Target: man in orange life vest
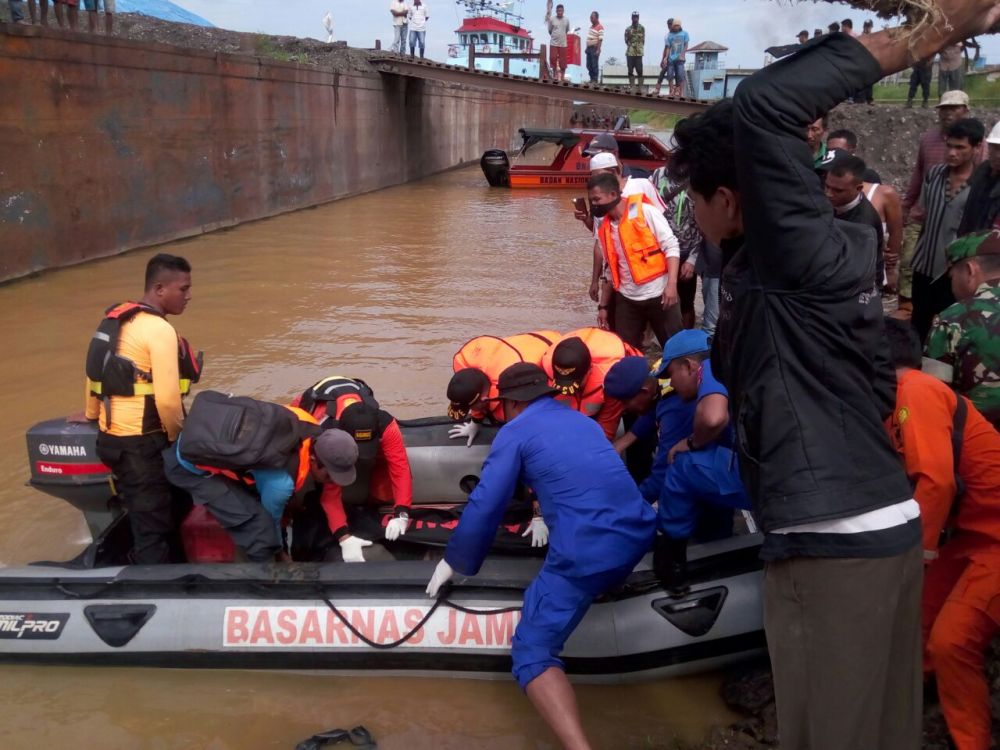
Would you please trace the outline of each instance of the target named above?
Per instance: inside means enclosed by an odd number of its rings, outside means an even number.
[[[287,505],[293,496],[306,493],[316,484],[325,486],[330,484],[349,485],[355,481],[358,449],[352,437],[342,430],[334,429],[319,432],[317,420],[304,410],[295,407],[284,406],[295,418],[292,423],[297,437],[290,452],[281,456],[286,468],[263,468],[259,465],[222,468],[204,464],[191,451],[191,439],[185,444],[185,432],[180,434],[176,443],[162,452],[166,475],[173,485],[190,493],[195,503],[206,507],[251,562],[263,562],[288,559],[284,552],[280,525]],[[192,432],[199,404],[197,398],[188,423],[188,433]],[[264,404],[271,409],[278,409],[278,405]],[[248,403],[252,399],[238,399]],[[287,417],[280,420],[287,424]]]
[[[613,440],[623,413],[623,403],[616,399],[606,398],[603,385],[606,374],[616,362],[627,356],[640,356],[640,352],[613,333],[592,327],[569,332],[556,341],[544,354],[541,366],[559,391],[556,398],[567,403],[573,408],[594,419],[599,423],[609,440]]]
[[[183,419],[182,397],[200,376],[201,364],[165,317],[182,314],[191,298],[191,267],[184,258],[158,253],[147,263],[143,298],[138,303],[128,302],[110,308],[92,340],[87,358],[86,418],[100,423],[96,454],[112,471],[118,492],[127,508],[133,539],[133,559],[136,564],[159,564],[171,562],[170,536],[178,528],[180,519],[175,517],[173,494],[165,476],[161,451],[179,435]]]
[[[935,673],[942,710],[957,750],[989,750],[991,738],[990,697],[985,675],[984,652],[1000,628],[1000,435],[972,404],[935,378],[920,371],[922,350],[916,332],[908,323],[887,318],[886,329],[898,381],[896,409],[887,422],[892,441],[903,458],[921,511],[925,565],[923,608],[925,673]]]
[[[652,206],[642,195],[633,195],[623,199],[619,182],[615,174],[597,173],[588,182],[591,212],[600,222],[597,232],[612,285],[602,287],[598,310],[598,326],[608,329],[608,310],[614,296],[614,330],[625,341],[637,349],[641,349],[647,324],[651,327],[661,347],[682,325],[677,287],[679,277],[680,251],[679,244],[660,208]]]
[[[452,439],[467,438],[467,446],[471,446],[479,429],[479,425],[488,419],[494,424],[501,424],[505,421],[502,409],[496,399],[499,374],[512,364],[523,362],[539,365],[545,352],[560,336],[558,332],[547,330],[540,330],[505,337],[481,336],[472,339],[462,346],[453,359],[453,376],[447,387],[447,396],[450,402],[448,414],[452,419],[459,420],[470,417],[469,421],[452,429],[448,434]]]
[[[345,487],[331,482],[323,485],[319,499],[320,513],[314,508],[304,508],[293,524],[293,555],[295,559],[319,561],[333,559],[330,542],[335,541],[340,545],[340,558],[347,562],[365,562],[363,549],[372,545],[372,541],[353,534],[351,526],[358,526],[369,535],[381,531],[381,526],[376,527],[369,516],[352,513],[351,524],[345,508],[345,499],[355,507],[361,507],[369,503],[393,505],[393,517],[385,524],[384,539],[394,541],[407,532],[412,501],[412,477],[404,440],[398,424],[392,415],[381,409],[370,387],[361,380],[335,376],[320,380],[296,399],[295,404],[312,414],[323,428],[339,428],[353,437],[358,447],[357,479]],[[310,523],[309,518],[319,519],[320,524]]]

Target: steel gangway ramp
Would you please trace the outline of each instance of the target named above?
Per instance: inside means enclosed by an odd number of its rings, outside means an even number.
[[[669,114],[690,115],[704,110],[708,104],[694,99],[636,94],[597,84],[574,84],[567,82],[548,81],[507,73],[476,70],[384,51],[372,51],[369,58],[372,65],[382,74],[406,76],[511,93],[526,96],[539,96],[570,101],[579,101],[621,108],[640,109]]]

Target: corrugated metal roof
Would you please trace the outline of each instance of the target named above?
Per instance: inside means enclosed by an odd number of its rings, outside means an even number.
[[[729,48],[712,41],[707,41],[688,48],[687,52],[717,52],[728,51]]]

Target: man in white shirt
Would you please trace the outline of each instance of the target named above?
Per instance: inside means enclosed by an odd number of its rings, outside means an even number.
[[[403,0],[391,0],[389,9],[392,17],[393,31],[393,35],[392,51],[400,54],[404,54],[406,50],[407,38],[407,30],[408,24],[407,19],[409,11],[406,4]]]
[[[679,244],[663,214],[662,203],[655,205],[641,191],[623,198],[621,183],[615,174],[598,172],[587,181],[592,215],[601,223],[597,226],[598,238],[611,282],[602,291],[598,309],[598,326],[609,329],[608,312],[613,295],[615,312],[614,331],[627,343],[641,350],[647,323],[651,327],[661,346],[682,327],[677,286],[679,270]]]
[[[411,58],[415,53],[415,48],[419,45],[421,58],[425,57],[425,47],[426,23],[429,19],[429,12],[426,4],[419,0],[413,0],[413,4],[408,11],[409,35],[409,51]]]
[[[666,208],[656,187],[646,178],[626,177],[622,166],[614,154],[606,151],[597,154],[591,158],[590,164],[591,176],[604,172],[615,175],[621,188],[621,196],[623,200],[637,193],[642,193],[653,206],[665,213]],[[593,265],[590,295],[592,300],[598,301],[600,293],[599,285],[604,265],[604,256],[600,243],[597,224],[588,210],[574,214],[594,234]],[[613,313],[609,310],[608,319],[613,323]]]

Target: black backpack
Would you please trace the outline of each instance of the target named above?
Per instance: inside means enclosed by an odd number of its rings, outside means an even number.
[[[289,409],[277,404],[257,400],[247,397],[236,397],[209,390],[201,392],[196,396],[185,420],[180,447],[181,457],[195,464],[236,471],[243,471],[255,468],[285,468],[296,455],[300,442],[305,438],[316,437],[321,431],[320,427],[302,421]]]

